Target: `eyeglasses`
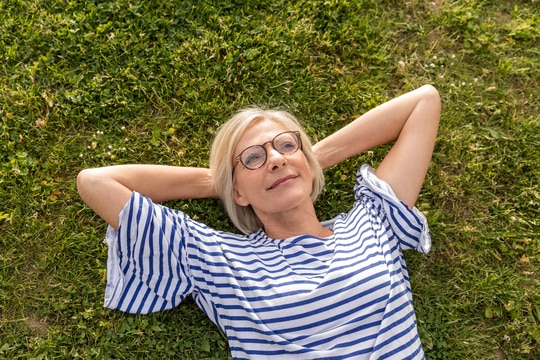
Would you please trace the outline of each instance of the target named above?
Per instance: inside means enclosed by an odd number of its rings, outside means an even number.
[[[299,131],[286,131],[275,136],[272,140],[260,145],[252,145],[243,150],[235,159],[235,167],[239,162],[250,170],[255,170],[263,166],[267,159],[266,144],[271,143],[274,149],[283,155],[290,155],[296,152],[302,145]]]

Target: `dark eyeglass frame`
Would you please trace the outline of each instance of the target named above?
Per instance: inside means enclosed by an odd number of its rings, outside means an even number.
[[[276,135],[273,139],[262,144],[258,145],[252,145],[244,149],[239,155],[235,157],[235,161],[234,168],[240,162],[246,169],[251,170],[255,170],[261,168],[266,162],[268,157],[268,153],[266,149],[266,144],[272,144],[272,147],[282,155],[292,155],[300,149],[302,149],[302,144],[301,135],[299,131],[286,131]],[[295,134],[297,141],[297,146],[295,150],[291,152],[287,152],[283,153],[276,148],[274,141],[279,137],[284,134],[289,134],[288,133]],[[255,147],[258,148],[262,148],[264,152],[264,160],[261,164],[256,167],[250,167],[245,164],[242,160],[242,156],[246,151]]]

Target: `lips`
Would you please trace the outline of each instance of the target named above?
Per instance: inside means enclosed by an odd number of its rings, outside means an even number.
[[[288,176],[281,178],[275,181],[271,186],[266,189],[269,190],[273,189],[278,186],[282,183],[289,180],[294,179],[298,176],[292,175],[288,175]]]

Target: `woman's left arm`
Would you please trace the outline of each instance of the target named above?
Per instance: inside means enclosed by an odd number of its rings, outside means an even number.
[[[338,131],[314,145],[313,149],[323,168],[328,168],[352,156],[376,146],[395,141],[391,149],[377,168],[376,175],[390,184],[399,199],[405,202],[409,207],[413,207],[420,191],[427,171],[434,147],[440,116],[441,104],[438,92],[432,85],[424,86],[393,99],[369,111]]]

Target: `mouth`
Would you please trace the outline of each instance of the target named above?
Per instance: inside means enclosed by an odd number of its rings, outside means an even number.
[[[270,187],[267,188],[267,190],[269,190],[273,189],[286,182],[290,180],[295,179],[298,177],[294,175],[290,175],[279,179],[273,183]]]

